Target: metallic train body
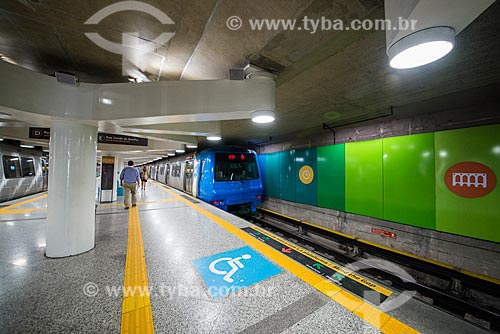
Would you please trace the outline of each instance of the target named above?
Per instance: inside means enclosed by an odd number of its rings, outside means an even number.
[[[234,206],[248,206],[253,212],[261,201],[263,189],[259,165],[256,153],[252,151],[238,148],[220,148],[218,149],[208,149],[195,153],[194,157],[181,156],[158,162],[151,166],[151,178],[185,192],[226,211]]]
[[[47,190],[48,178],[48,169],[47,158],[43,157],[41,153],[33,149],[24,149],[8,144],[0,143],[0,157],[1,161],[0,166],[0,202],[11,200]]]

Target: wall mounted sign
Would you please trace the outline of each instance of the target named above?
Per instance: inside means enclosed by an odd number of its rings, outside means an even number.
[[[29,138],[42,139],[50,139],[50,128],[30,127],[29,128]]]
[[[307,185],[308,184],[312,183],[314,179],[314,173],[313,169],[309,166],[307,165],[305,165],[301,167],[299,171],[299,178],[302,183]]]
[[[114,134],[103,133],[99,133],[98,136],[98,143],[105,144],[129,145],[142,146],[148,146],[148,140],[149,139],[130,136]]]
[[[395,239],[397,238],[397,235],[393,232],[388,231],[379,229],[377,228],[371,228],[371,233],[390,238]]]
[[[477,198],[482,197],[490,193],[495,188],[497,181],[495,173],[487,166],[483,164],[475,162],[461,162],[450,167],[445,174],[445,183],[449,190],[459,196],[467,198]]]

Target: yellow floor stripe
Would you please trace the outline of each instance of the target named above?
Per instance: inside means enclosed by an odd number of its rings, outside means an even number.
[[[455,271],[459,272],[463,274],[500,285],[500,279],[494,278],[477,273],[464,269],[460,268],[441,262],[416,255],[403,251],[389,247],[373,242],[340,232],[318,225],[305,221],[300,220],[280,213],[272,210],[262,208],[261,210],[269,212],[301,223],[307,225],[335,234],[369,245],[392,252],[413,258],[442,267]]]
[[[41,195],[34,198],[19,202],[11,205],[4,208],[0,209],[0,214],[7,214],[10,212],[5,212],[17,207],[30,203],[34,202],[47,197],[47,194],[43,194],[45,195]]]
[[[159,184],[152,182],[152,184],[162,189],[166,192],[180,200],[219,225],[242,240],[261,253],[304,281],[340,304],[384,333],[389,334],[397,333],[416,334],[419,332],[378,309],[374,306],[351,294],[325,279],[320,275],[315,273],[271,247],[259,241],[245,232],[214,214],[200,207],[179,195],[173,191]]]
[[[143,240],[141,231],[139,213],[136,206],[130,209],[128,225],[128,239],[124,281],[124,293],[122,307],[121,334],[145,333],[150,334],[154,333],[154,327],[149,292],[148,279],[146,269]]]

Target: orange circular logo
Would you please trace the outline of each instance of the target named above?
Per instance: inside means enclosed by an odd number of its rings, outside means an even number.
[[[461,162],[450,167],[447,171],[444,178],[445,179],[445,183],[449,190],[458,195],[467,198],[477,198],[482,197],[490,193],[495,188],[497,180],[494,171],[487,166],[476,162]]]

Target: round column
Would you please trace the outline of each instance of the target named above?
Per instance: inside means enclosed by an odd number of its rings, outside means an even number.
[[[53,120],[51,124],[49,169],[47,227],[46,236],[46,257],[63,257],[80,254],[90,250],[95,247],[95,216],[97,137],[97,126],[82,124],[74,120]]]

